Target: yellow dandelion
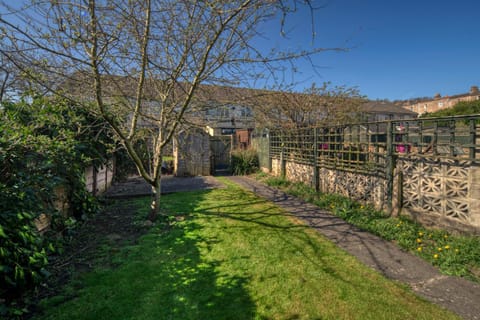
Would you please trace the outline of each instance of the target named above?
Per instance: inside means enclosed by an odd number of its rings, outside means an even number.
[[[455,252],[458,253],[459,251],[459,249],[455,249]]]
[[[418,238],[416,240],[417,243],[422,243],[422,239]]]
[[[421,238],[424,234],[423,232],[419,232],[418,234]]]
[[[444,239],[448,239],[448,235],[444,235]]]
[[[450,249],[450,247],[451,246],[447,245],[444,247],[446,250]]]
[[[436,259],[440,258],[439,257],[439,255],[438,254],[434,254],[433,258]]]
[[[418,247],[417,250],[418,252],[422,252],[423,248],[422,247]]]
[[[440,247],[436,249],[440,252],[442,251],[442,248]]]
[[[360,209],[364,209],[364,206],[362,205],[361,204]]]
[[[400,224],[397,224],[396,227],[400,227]]]

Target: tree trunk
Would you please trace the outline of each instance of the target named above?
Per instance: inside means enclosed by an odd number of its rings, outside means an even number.
[[[153,185],[152,183],[152,198],[150,214],[149,213],[148,220],[149,220],[153,222],[157,219],[159,214],[160,214],[160,208],[161,188],[161,176],[159,175],[160,176],[156,179],[155,180]]]

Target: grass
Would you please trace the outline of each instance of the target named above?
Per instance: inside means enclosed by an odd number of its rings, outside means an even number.
[[[100,268],[82,278],[81,285],[74,289],[75,297],[66,301],[61,298],[47,300],[43,304],[43,314],[36,319],[306,319],[458,319],[452,314],[419,298],[403,286],[386,279],[337,247],[317,233],[269,202],[261,199],[225,180],[226,188],[199,192],[169,194],[163,197],[163,210],[170,215],[170,223],[157,225],[135,245],[126,247],[116,254],[116,260],[122,262],[115,268]],[[145,212],[149,200],[138,201],[139,211]]]
[[[475,236],[465,236],[453,235],[444,230],[428,229],[404,216],[396,217],[391,217],[382,212],[376,210],[370,206],[360,204],[340,195],[332,194],[319,194],[312,188],[301,183],[292,183],[277,177],[272,177],[261,173],[258,177],[269,185],[277,187],[288,193],[296,196],[330,211],[335,215],[365,230],[375,234],[387,240],[397,243],[400,247],[417,255],[437,266],[444,274],[464,277],[480,283],[480,238]]]

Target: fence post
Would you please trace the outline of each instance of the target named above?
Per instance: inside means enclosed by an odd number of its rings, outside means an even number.
[[[476,128],[476,121],[475,119],[471,119],[469,124],[470,132],[470,138],[469,157],[471,159],[476,159],[476,149],[477,145]]]
[[[279,136],[281,150],[280,151],[280,174],[282,179],[285,179],[286,177],[286,168],[285,149],[285,137],[284,133],[280,133]]]
[[[319,190],[319,170],[317,162],[318,154],[318,128],[314,127],[316,128],[313,128],[314,133],[314,137],[313,141],[314,145],[313,148],[313,152],[312,163],[314,171],[313,176],[313,182],[316,192],[320,191]]]
[[[272,164],[271,147],[271,142],[270,133],[269,129],[265,129],[265,136],[267,140],[267,154],[268,170],[270,174],[272,171]]]
[[[392,215],[393,203],[394,173],[395,165],[394,142],[394,122],[390,120],[387,124],[386,159],[386,168],[387,190],[386,189],[387,200],[386,198],[387,212]]]

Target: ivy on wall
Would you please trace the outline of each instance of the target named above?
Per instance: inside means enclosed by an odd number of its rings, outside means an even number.
[[[84,168],[90,165],[99,166],[106,163],[108,155],[112,150],[114,144],[104,123],[86,110],[70,104],[66,101],[49,97],[26,97],[15,103],[3,103],[0,112],[0,298],[4,303],[0,304],[0,316],[9,316],[23,312],[13,304],[26,290],[35,286],[47,273],[45,268],[48,263],[48,253],[55,250],[55,246],[49,239],[48,235],[41,235],[37,232],[34,220],[44,213],[52,218],[52,232],[57,234],[65,229],[66,217],[58,212],[54,205],[56,188],[61,187],[67,191],[71,217],[78,219],[97,211],[97,202],[86,190],[84,180]]]

